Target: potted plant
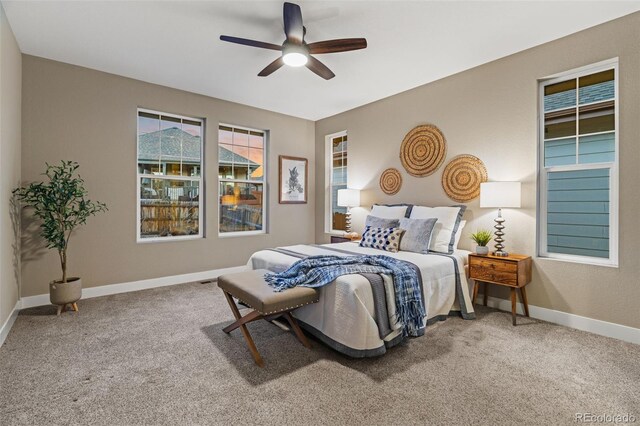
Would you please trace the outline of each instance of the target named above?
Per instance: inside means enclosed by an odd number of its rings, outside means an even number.
[[[76,312],[77,308],[76,302],[81,298],[82,290],[81,278],[77,277],[67,277],[67,252],[69,240],[72,233],[78,226],[85,224],[88,217],[107,210],[105,203],[91,201],[86,198],[88,193],[84,186],[84,180],[75,172],[79,167],[78,163],[73,161],[61,161],[61,165],[52,165],[46,164],[46,171],[44,175],[48,177],[48,182],[35,182],[23,187],[15,189],[13,193],[25,206],[33,209],[34,216],[41,220],[40,234],[47,244],[46,248],[58,250],[62,274],[61,280],[52,280],[49,285],[51,303],[58,306],[58,315],[70,303]]]
[[[488,230],[481,230],[483,229],[475,231],[477,232],[471,234],[471,238],[477,245],[475,249],[476,254],[483,255],[487,255],[489,251],[488,246],[487,248],[488,243],[492,240],[492,233]]]

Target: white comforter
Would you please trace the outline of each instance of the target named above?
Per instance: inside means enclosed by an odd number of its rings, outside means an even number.
[[[339,277],[333,283],[319,289],[320,293],[319,302],[299,308],[293,314],[307,330],[313,333],[325,343],[337,350],[351,356],[358,357],[378,356],[384,353],[388,347],[401,340],[401,325],[392,320],[391,324],[394,331],[383,340],[380,338],[375,318],[373,295],[369,281],[361,275],[354,274]],[[413,263],[420,269],[423,282],[423,297],[425,302],[428,322],[444,319],[452,311],[462,311],[463,317],[470,318],[474,317],[470,294],[470,284],[465,275],[464,267],[469,251],[458,250],[451,256],[431,254],[427,255],[404,251],[392,253],[375,249],[359,247],[356,243],[347,242],[322,246],[302,245],[282,247],[287,250],[308,255],[349,255],[331,250],[331,248],[363,254],[374,255],[382,254]],[[254,253],[247,264],[253,269],[268,269],[275,272],[283,271],[300,258],[270,250],[264,250]],[[391,277],[385,277],[385,287],[387,294],[387,307],[391,318],[395,312],[395,302]],[[456,279],[460,280],[460,285],[456,286]],[[457,264],[457,270],[454,266],[454,259]]]

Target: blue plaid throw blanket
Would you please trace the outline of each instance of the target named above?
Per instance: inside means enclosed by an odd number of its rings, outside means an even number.
[[[276,274],[265,274],[265,281],[278,292],[297,286],[316,288],[324,286],[332,282],[341,275],[368,273],[387,274],[392,276],[395,290],[396,311],[397,319],[403,323],[403,336],[418,336],[423,324],[426,315],[417,273],[413,267],[405,262],[383,255],[335,256],[327,255],[313,256],[297,261],[286,270]]]

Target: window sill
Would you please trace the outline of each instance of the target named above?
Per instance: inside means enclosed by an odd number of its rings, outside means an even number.
[[[266,235],[267,233],[266,231],[262,230],[260,231],[242,231],[232,232],[218,233],[218,237],[221,238],[227,238],[244,237],[249,236]]]
[[[160,243],[171,242],[186,241],[202,239],[205,237],[202,235],[189,235],[187,236],[160,237],[144,238],[140,238],[138,237],[136,242],[139,244]]]
[[[563,262],[568,263],[579,264],[589,266],[594,266],[612,268],[619,268],[619,264],[617,262],[607,261],[600,262],[589,259],[566,258],[545,256],[537,255],[534,259],[539,260],[557,262]]]

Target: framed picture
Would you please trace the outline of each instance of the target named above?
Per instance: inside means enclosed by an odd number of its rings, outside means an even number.
[[[280,155],[279,158],[279,204],[303,204],[307,203],[307,189],[308,167],[308,160],[303,158]]]

